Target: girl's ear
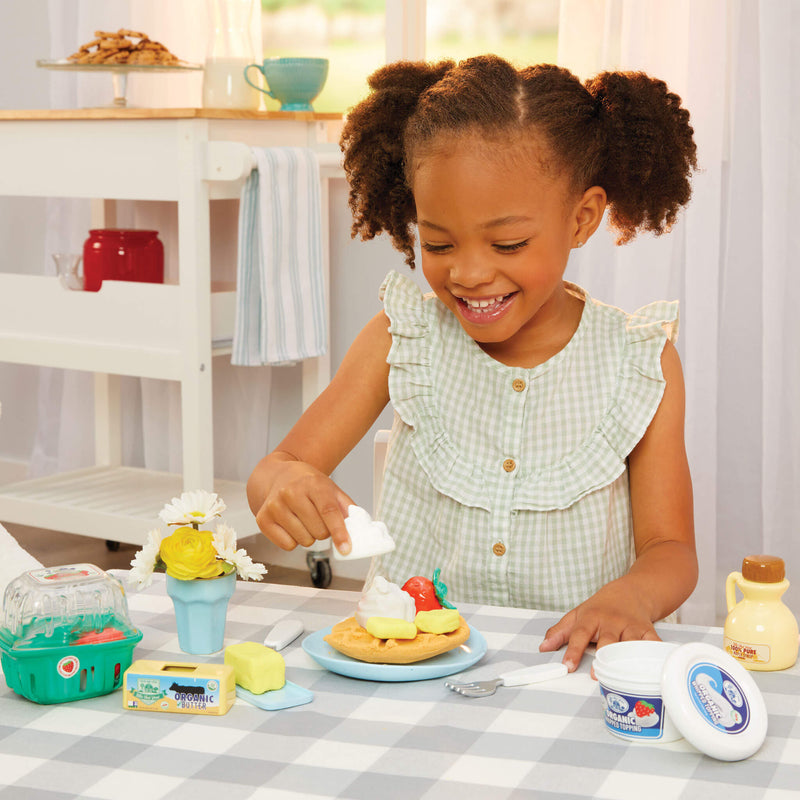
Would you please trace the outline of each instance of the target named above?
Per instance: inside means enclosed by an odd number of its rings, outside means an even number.
[[[607,203],[607,196],[605,190],[599,186],[592,186],[586,190],[576,203],[573,217],[575,224],[573,246],[580,247],[590,238],[600,225]]]

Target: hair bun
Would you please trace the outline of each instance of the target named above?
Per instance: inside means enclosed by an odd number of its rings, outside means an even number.
[[[668,90],[666,83],[640,72],[603,72],[586,82],[586,88],[593,97],[597,115],[605,132],[606,153],[605,166],[598,178],[599,182],[606,190],[610,206],[609,223],[619,231],[619,243],[627,241],[639,230],[648,230],[660,234],[672,228],[681,207],[687,204],[691,195],[690,176],[696,165],[696,151],[689,113],[681,104],[681,98]]]

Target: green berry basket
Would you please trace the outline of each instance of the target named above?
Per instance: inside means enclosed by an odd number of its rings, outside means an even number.
[[[122,686],[124,672],[131,665],[134,647],[142,639],[142,633],[130,624],[124,588],[117,579],[92,564],[74,564],[25,572],[9,584],[4,596],[2,625],[0,629],[0,661],[7,684],[14,692],[40,704],[68,702],[106,694]]]

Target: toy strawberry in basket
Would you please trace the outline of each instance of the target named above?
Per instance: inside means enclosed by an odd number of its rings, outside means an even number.
[[[130,623],[124,588],[117,579],[93,564],[75,564],[29,570],[10,582],[5,591],[3,618],[0,627],[0,657],[7,684],[15,692],[37,703],[48,704],[88,698],[108,693],[121,686],[122,676],[132,661],[132,653],[143,634]]]

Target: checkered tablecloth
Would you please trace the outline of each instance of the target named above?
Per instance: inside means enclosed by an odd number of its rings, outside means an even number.
[[[769,735],[759,753],[744,762],[724,763],[700,754],[684,741],[659,746],[629,745],[607,733],[602,722],[599,692],[589,673],[591,657],[585,657],[578,673],[545,684],[501,689],[492,697],[471,700],[446,690],[443,679],[403,683],[385,683],[352,679],[323,670],[304,652],[298,639],[284,651],[289,680],[314,692],[312,703],[279,711],[264,711],[239,700],[224,717],[124,711],[120,693],[60,705],[38,705],[14,694],[0,681],[0,798],[47,800],[90,798],[152,800],[294,800],[324,798],[379,800],[472,800],[574,798],[701,798],[798,800],[800,784],[800,667],[780,673],[754,673],[769,710]],[[262,641],[269,626],[286,616],[300,618],[310,633],[352,614],[359,595],[354,593],[239,582],[229,608],[226,642]],[[506,669],[545,660],[537,648],[555,615],[515,609],[469,606],[460,609],[464,617],[487,638],[489,653],[469,672],[488,677]],[[160,574],[151,589],[129,593],[131,617],[145,634],[133,658],[221,662],[221,656],[189,657],[178,649],[173,610]],[[676,642],[703,641],[721,645],[721,630],[662,624],[661,637]]]

